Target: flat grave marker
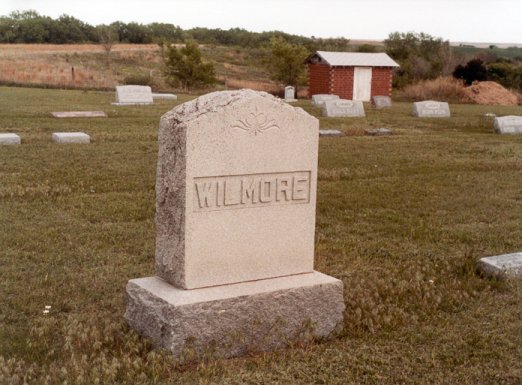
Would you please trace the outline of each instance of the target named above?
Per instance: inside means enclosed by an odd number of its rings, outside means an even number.
[[[450,111],[448,103],[444,102],[434,101],[422,101],[413,103],[413,116],[420,117],[433,117],[435,118],[450,117]]]
[[[522,134],[522,116],[516,116],[510,115],[512,116],[494,117],[494,129],[497,133],[502,134]]]
[[[505,277],[522,278],[522,252],[514,253],[482,258],[479,260],[478,269],[488,276],[493,276],[502,278]]]
[[[152,98],[155,99],[160,99],[173,100],[177,100],[177,95],[170,93],[152,93]]]
[[[320,128],[319,132],[319,136],[322,137],[340,137],[344,135],[342,131],[333,129],[325,129],[321,130]]]
[[[339,96],[335,95],[327,94],[317,94],[312,96],[312,105],[317,106],[321,106],[323,105],[325,101],[331,100],[335,100],[340,99]]]
[[[389,108],[392,106],[392,102],[390,97],[388,96],[383,96],[379,95],[377,96],[373,96],[372,98],[372,102],[373,106],[377,109]]]
[[[221,341],[222,355],[227,357],[245,354],[249,345],[264,350],[287,346],[289,340],[296,340],[303,323],[309,320],[315,325],[312,335],[326,337],[342,324],[343,301],[341,281],[317,272],[313,269],[319,121],[299,108],[295,108],[266,93],[242,90],[217,92],[205,95],[177,107],[163,116],[160,124],[156,192],[156,276],[130,280],[127,286],[128,304],[125,317],[129,325],[179,356],[189,337],[194,337],[193,348],[201,354],[212,341]]]
[[[51,112],[51,115],[57,118],[66,118],[87,117],[107,117],[106,113],[102,111],[58,111],[56,112]]]
[[[82,132],[57,132],[52,134],[52,139],[54,142],[68,144],[86,144],[90,143],[90,136]]]
[[[20,145],[21,143],[21,139],[19,135],[12,133],[0,133],[0,145]]]
[[[329,117],[364,117],[365,115],[364,106],[362,101],[357,101],[341,99],[336,99],[332,100],[324,101],[323,108],[323,115]]]

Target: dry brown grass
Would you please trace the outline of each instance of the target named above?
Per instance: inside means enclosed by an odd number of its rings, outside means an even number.
[[[463,82],[452,77],[440,77],[436,79],[421,81],[417,83],[407,86],[396,94],[399,99],[416,100],[425,100],[432,99],[457,103],[470,103],[468,96],[466,94]]]

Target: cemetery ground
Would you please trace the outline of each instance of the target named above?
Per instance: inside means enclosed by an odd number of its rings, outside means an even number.
[[[189,350],[179,359],[156,349],[126,326],[122,316],[125,310],[125,285],[129,279],[154,275],[156,142],[160,116],[190,96],[180,95],[177,101],[159,100],[148,106],[113,107],[114,92],[49,90],[0,87],[0,132],[14,132],[22,136],[22,146],[0,146],[0,384],[177,384],[268,384],[521,384],[522,372],[522,284],[518,281],[500,281],[482,278],[475,273],[475,263],[480,257],[522,251],[522,136],[496,134],[484,114],[521,115],[520,107],[451,105],[452,118],[422,119],[411,117],[411,103],[395,103],[391,109],[376,110],[366,105],[366,118],[322,118],[320,109],[303,100],[296,103],[319,118],[323,129],[341,129],[344,138],[320,138],[316,230],[315,269],[344,281],[346,311],[343,331],[333,339],[268,353],[256,353],[254,345],[248,357],[193,364]],[[51,132],[82,131],[91,136],[91,144],[63,145],[51,142]],[[103,110],[109,118],[55,119],[50,111]],[[390,127],[395,135],[384,137],[364,136],[364,129]]]

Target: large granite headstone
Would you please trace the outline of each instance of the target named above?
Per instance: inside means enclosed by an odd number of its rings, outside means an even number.
[[[342,324],[344,306],[341,281],[313,270],[318,145],[318,120],[307,113],[265,93],[243,90],[216,92],[205,95],[177,107],[162,117],[160,125],[156,191],[156,276],[131,280],[127,285],[128,305],[125,317],[131,327],[154,340],[157,345],[169,349],[177,356],[190,347],[202,355],[212,343],[226,357],[241,355],[251,349],[268,350],[285,346],[291,341],[317,336],[326,337]],[[303,325],[314,325],[310,333],[303,333]]]
[[[338,95],[324,94],[317,94],[312,96],[312,105],[317,106],[321,106],[323,105],[325,101],[333,100],[337,100],[340,99]]]
[[[17,145],[21,144],[21,139],[19,135],[12,133],[0,133],[0,145]]]
[[[131,85],[126,85],[124,86],[116,86],[116,102],[111,104],[123,106],[127,105],[144,105],[153,103],[153,99],[151,90],[151,86]]]
[[[494,122],[494,128],[497,133],[502,134],[522,134],[522,116],[505,116],[501,117],[495,117]]]
[[[515,253],[489,257],[484,257],[479,260],[478,267],[485,275],[495,277],[502,278],[509,277],[522,279],[522,252],[518,253]]]
[[[329,100],[324,102],[323,107],[323,115],[329,117],[364,117],[365,115],[364,106],[362,101],[357,101],[341,99],[335,100]]]
[[[392,102],[390,97],[388,96],[382,96],[378,95],[380,96],[373,96],[372,99],[372,103],[376,109],[379,109],[388,108],[392,106]]]
[[[417,117],[450,117],[450,111],[449,106],[447,102],[431,101],[422,101],[413,103],[413,115]]]

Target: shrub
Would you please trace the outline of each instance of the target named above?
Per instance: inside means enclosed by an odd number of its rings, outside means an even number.
[[[453,73],[453,77],[460,79],[464,81],[466,85],[471,85],[475,81],[484,81],[488,79],[488,71],[482,60],[478,59],[472,59],[464,66],[459,64],[455,69]]]
[[[152,84],[152,79],[149,73],[134,73],[132,74],[126,75],[123,80],[124,85],[146,85],[151,86]]]
[[[397,96],[400,98],[411,100],[426,100],[430,99],[441,100],[451,102],[470,103],[469,99],[466,95],[464,85],[462,81],[451,77],[441,77],[431,80],[425,80],[405,87]]]

